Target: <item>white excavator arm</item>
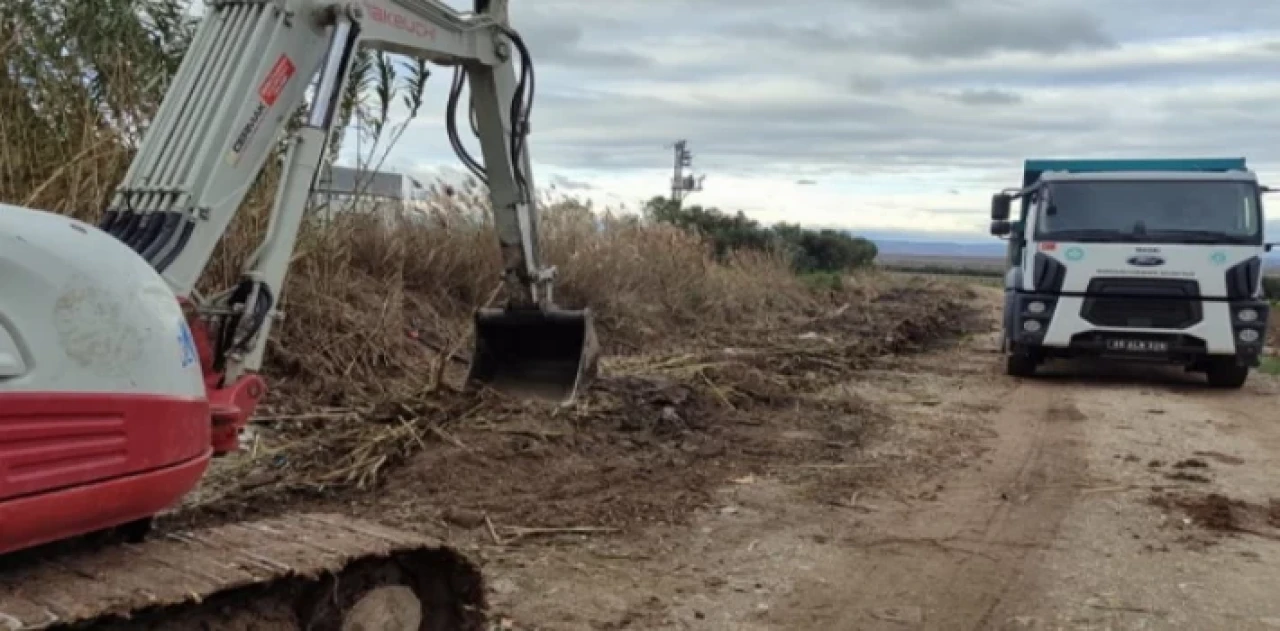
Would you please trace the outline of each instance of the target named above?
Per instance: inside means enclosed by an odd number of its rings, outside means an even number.
[[[534,74],[527,45],[508,24],[507,0],[475,0],[475,11],[462,14],[434,0],[212,0],[173,82],[126,175],[114,195],[100,227],[132,247],[160,273],[180,300],[200,313],[197,336],[207,336],[206,376],[217,411],[220,400],[229,425],[240,425],[265,386],[251,374],[259,370],[299,230],[357,47],[366,46],[458,68],[449,104],[449,137],[460,158],[488,185],[510,303],[504,309],[479,311],[470,383],[484,383],[516,392],[572,400],[580,381],[594,373],[596,346],[589,313],[557,311],[551,301],[554,270],[539,263],[536,210],[527,140]],[[264,241],[244,267],[241,283],[219,295],[200,300],[194,290],[217,245],[311,87],[315,87],[304,124],[290,136],[284,170]],[[483,165],[467,155],[456,135],[455,116],[463,82],[469,82]]]
[[[432,0],[365,0],[340,3],[321,0],[213,0],[126,177],[117,190],[103,225],[143,254],[166,278],[180,297],[190,295],[215,247],[314,79],[319,78],[305,127],[297,133],[296,148],[307,147],[292,162],[318,165],[320,154],[310,150],[310,136],[328,136],[355,46],[363,45],[463,67],[471,84],[488,177],[497,207],[504,210],[524,204],[513,167],[510,115],[527,113],[527,104],[514,104],[516,79],[513,69],[514,44],[520,37],[506,26],[506,1],[486,3],[486,12],[462,15]]]

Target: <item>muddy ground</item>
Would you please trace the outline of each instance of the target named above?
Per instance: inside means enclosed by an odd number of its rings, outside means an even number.
[[[493,600],[506,629],[1280,629],[1280,601],[1273,597],[1280,580],[1280,512],[1273,472],[1280,466],[1280,428],[1275,406],[1280,382],[1257,374],[1242,391],[1217,392],[1204,387],[1201,377],[1171,370],[1064,363],[1037,379],[1018,381],[1004,376],[992,333],[986,333],[910,358],[890,357],[826,393],[833,399],[859,400],[867,413],[886,416],[846,460],[760,462],[753,471],[716,487],[688,525],[654,525],[620,535],[593,533],[480,545]],[[830,443],[830,437],[797,431],[786,439],[796,443]],[[675,479],[664,491],[676,497],[684,487]]]

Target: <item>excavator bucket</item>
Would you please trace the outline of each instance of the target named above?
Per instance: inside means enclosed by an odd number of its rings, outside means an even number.
[[[467,381],[469,388],[484,386],[517,397],[559,401],[568,404],[596,373],[599,349],[590,310],[485,308],[475,313],[475,345]]]

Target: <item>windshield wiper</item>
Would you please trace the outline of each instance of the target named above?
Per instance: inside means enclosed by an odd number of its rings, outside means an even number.
[[[1042,235],[1042,239],[1047,240],[1093,242],[1121,242],[1131,240],[1133,236],[1112,230],[1088,229],[1077,229],[1073,230],[1063,230],[1055,231]]]
[[[1090,229],[1076,229],[1074,230],[1061,230],[1043,234],[1039,237],[1043,240],[1072,241],[1102,243],[1145,243],[1167,241],[1201,244],[1228,244],[1251,245],[1257,242],[1250,237],[1206,230],[1152,230],[1125,232],[1114,230]]]
[[[1254,240],[1250,237],[1230,234],[1207,230],[1159,230],[1151,237],[1156,240],[1169,239],[1199,244],[1233,244],[1250,245]]]

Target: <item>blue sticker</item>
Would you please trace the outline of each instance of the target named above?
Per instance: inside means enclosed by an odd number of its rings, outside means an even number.
[[[1226,263],[1227,257],[1227,253],[1220,251],[1216,251],[1211,256],[1211,260],[1214,264],[1218,265],[1222,265]]]
[[[1084,257],[1084,252],[1082,248],[1078,247],[1070,247],[1065,252],[1065,257],[1070,261],[1081,261]]]
[[[191,332],[185,320],[179,320],[179,326],[178,341],[182,349],[181,366],[185,369],[197,360],[198,355]]]

